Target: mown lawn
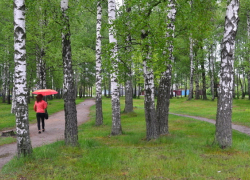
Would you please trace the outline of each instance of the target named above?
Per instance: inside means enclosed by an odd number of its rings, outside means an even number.
[[[117,136],[110,136],[111,128],[111,110],[110,99],[103,98],[104,125],[97,127],[95,124],[95,108],[91,107],[91,117],[89,121],[79,127],[79,147],[66,147],[62,141],[34,149],[34,154],[30,157],[22,158],[18,160],[14,159],[3,168],[0,175],[0,179],[44,179],[48,180],[53,179],[59,180],[64,179],[137,179],[190,179],[194,180],[215,179],[249,179],[250,165],[249,167],[250,153],[250,137],[237,131],[233,131],[233,147],[222,150],[213,144],[215,129],[215,125],[196,120],[172,115],[169,116],[169,135],[163,136],[156,140],[148,141],[145,140],[145,124],[143,104],[143,99],[136,99],[134,102],[134,113],[126,114],[122,114],[122,123],[123,135]],[[204,101],[195,101],[185,102],[180,99],[172,99],[170,112],[183,113],[190,111],[192,115],[202,116],[202,112],[198,113],[193,110],[194,107],[201,111],[204,111],[206,117],[213,118],[204,110],[213,111],[211,106],[214,102]],[[177,111],[177,107],[181,107],[181,104],[185,104],[185,109],[182,105],[182,110]],[[238,105],[245,107],[245,104],[239,101]],[[124,107],[124,99],[122,98],[122,110]],[[196,103],[200,103],[200,108]]]

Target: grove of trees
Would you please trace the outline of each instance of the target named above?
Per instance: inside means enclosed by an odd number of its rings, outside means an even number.
[[[122,135],[121,111],[128,113],[133,112],[133,98],[138,98],[141,92],[144,96],[146,131],[146,139],[150,140],[169,133],[168,122],[168,114],[171,96],[175,95],[174,90],[183,89],[187,100],[197,99],[212,100],[218,97],[218,107],[216,124],[215,141],[222,149],[232,145],[231,127],[232,99],[250,97],[250,59],[249,55],[250,25],[250,2],[246,0],[126,0],[120,1],[111,0],[83,0],[79,1],[71,0],[15,0],[14,5],[6,0],[2,0],[0,4],[1,8],[0,49],[1,58],[0,63],[0,90],[3,103],[12,103],[12,112],[16,114],[17,122],[17,132],[20,144],[20,154],[28,154],[32,152],[28,133],[27,105],[32,91],[36,89],[54,89],[59,92],[54,98],[64,98],[65,106],[65,144],[76,146],[78,137],[75,98],[96,95],[96,125],[102,125],[103,121],[102,108],[102,95],[111,98],[112,106],[112,120],[111,135]],[[125,110],[120,109],[120,97],[125,89]],[[13,36],[13,18],[14,20],[14,39]]]

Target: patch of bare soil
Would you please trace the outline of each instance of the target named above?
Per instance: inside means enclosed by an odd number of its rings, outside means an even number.
[[[49,119],[45,121],[45,131],[40,134],[38,134],[37,124],[30,124],[29,131],[30,129],[30,136],[33,149],[35,147],[41,146],[45,144],[49,144],[55,142],[59,140],[63,140],[64,138],[65,120],[65,116],[64,111],[61,111],[56,113],[49,116]],[[76,106],[77,108],[77,115],[78,125],[79,125],[85,122],[89,119],[90,107],[94,105],[96,100],[92,99],[88,99],[81,103]],[[1,146],[0,147],[0,170],[1,170],[3,166],[15,156],[17,151],[17,147],[16,143],[11,143],[13,144],[9,144]]]

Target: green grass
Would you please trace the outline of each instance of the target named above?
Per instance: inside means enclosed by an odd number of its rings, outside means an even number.
[[[171,99],[170,104],[170,112],[179,114],[183,114],[203,117],[216,120],[217,103],[217,99],[214,100],[216,101],[206,100],[195,100],[187,101],[187,98],[182,97],[184,98],[175,98]],[[250,116],[250,101],[247,99],[234,99],[233,101],[233,105],[232,122],[239,125],[243,125],[249,127],[250,127],[250,120],[249,122]]]
[[[8,144],[16,142],[16,138],[14,137],[0,137],[0,146],[6,144]]]
[[[187,118],[169,115],[169,126],[170,134],[151,141],[145,141],[145,125],[143,103],[143,99],[139,99],[134,100],[135,112],[130,114],[122,114],[122,123],[123,135],[117,136],[110,136],[111,128],[111,110],[110,99],[103,98],[104,125],[95,127],[95,108],[91,107],[91,120],[79,127],[79,147],[66,147],[62,141],[34,149],[33,156],[26,158],[22,158],[18,160],[14,159],[3,168],[0,175],[0,179],[44,179],[49,180],[74,179],[132,179],[136,180],[141,179],[176,179],[180,180],[185,179],[199,180],[210,179],[248,179],[250,168],[249,164],[250,156],[250,137],[237,131],[233,131],[233,147],[223,150],[213,145],[215,126],[209,123]],[[179,100],[173,99],[171,102],[171,111],[174,106],[179,106]],[[191,101],[186,108],[191,109],[196,104]],[[205,105],[201,104],[204,108],[211,109],[210,104]],[[122,111],[124,107],[122,98]],[[201,103],[199,100],[195,102]],[[195,112],[196,110],[189,110]]]

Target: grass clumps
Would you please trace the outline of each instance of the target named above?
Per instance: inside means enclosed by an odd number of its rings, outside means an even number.
[[[16,138],[11,136],[7,137],[0,137],[0,146],[4,145],[5,144],[10,144],[16,142]]]
[[[103,99],[104,124],[100,126],[95,126],[95,107],[91,107],[91,117],[89,121],[79,127],[79,147],[66,147],[62,141],[34,149],[34,153],[31,157],[19,160],[14,159],[4,167],[0,175],[0,179],[29,179],[92,179],[161,179],[190,179],[194,180],[215,179],[248,179],[250,169],[249,162],[250,136],[234,131],[233,132],[233,146],[223,150],[213,145],[215,126],[209,123],[188,118],[169,115],[169,134],[161,137],[155,140],[145,141],[146,129],[144,114],[143,100],[138,99],[133,102],[138,108],[135,109],[136,116],[129,116],[126,114],[122,114],[122,126],[123,134],[119,136],[110,136],[112,121],[110,99]]]

